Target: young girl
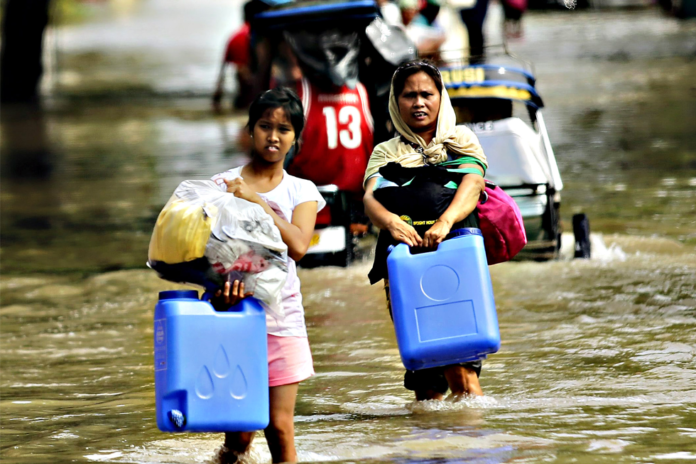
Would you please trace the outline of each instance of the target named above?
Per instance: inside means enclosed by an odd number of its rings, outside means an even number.
[[[305,255],[313,234],[317,212],[325,206],[325,201],[313,183],[287,174],[283,168],[286,155],[299,139],[304,126],[303,108],[299,99],[290,89],[276,88],[259,95],[250,106],[248,127],[252,140],[251,162],[247,165],[229,170],[212,178],[221,188],[238,197],[260,205],[274,220],[288,249],[288,279],[282,291],[282,301],[285,317],[281,320],[267,314],[270,409],[270,424],[264,431],[274,463],[297,461],[294,443],[294,409],[299,382],[314,375],[313,366],[304,319],[304,312],[295,262]],[[221,463],[233,463],[250,447],[255,432],[225,433],[225,443],[220,453]],[[243,283],[236,281],[218,292],[218,301],[230,306],[250,294],[245,292]]]

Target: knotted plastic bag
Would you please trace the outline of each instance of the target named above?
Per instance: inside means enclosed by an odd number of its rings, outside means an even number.
[[[155,270],[163,279],[202,286],[211,293],[223,287],[225,282],[237,280],[245,283],[245,291],[254,293],[254,297],[260,300],[265,308],[277,318],[284,318],[281,302],[281,291],[287,279],[287,248],[271,216],[266,213],[261,206],[236,197],[222,190],[212,181],[197,181],[189,180],[180,184],[159,215],[150,243],[148,259],[148,266]]]

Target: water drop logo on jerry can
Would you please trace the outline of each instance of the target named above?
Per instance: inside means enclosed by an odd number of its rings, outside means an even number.
[[[401,243],[392,249],[387,259],[392,313],[397,341],[403,364],[407,369],[416,370],[483,359],[489,354],[498,351],[500,344],[500,336],[490,276],[481,231],[475,228],[466,228],[451,232],[454,237],[441,243],[435,251],[413,254],[407,245]]]
[[[160,291],[154,319],[154,353],[157,426],[160,430],[168,432],[238,432],[264,429],[269,424],[268,370],[265,314],[259,302],[251,296],[224,312],[215,311],[209,302],[198,300],[198,291]]]

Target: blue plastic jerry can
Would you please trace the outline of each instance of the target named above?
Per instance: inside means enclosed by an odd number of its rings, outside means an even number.
[[[215,311],[210,303],[199,300],[196,290],[160,292],[154,318],[154,349],[157,428],[166,432],[238,432],[264,429],[269,424],[269,398],[266,323],[264,310],[256,299],[249,297],[224,312]]]
[[[489,354],[498,351],[500,344],[500,336],[491,281],[481,231],[475,228],[454,230],[455,237],[444,241],[434,251],[412,254],[408,245],[400,244],[393,248],[387,259],[392,312],[398,346],[404,366],[410,371],[483,359]]]

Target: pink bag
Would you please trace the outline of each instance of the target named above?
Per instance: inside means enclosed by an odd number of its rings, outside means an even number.
[[[510,260],[520,252],[527,242],[522,216],[518,206],[510,196],[494,183],[486,180],[485,192],[487,197],[477,205],[479,216],[480,226],[484,241],[488,263],[491,265]]]
[[[507,4],[508,6],[512,8],[523,12],[526,11],[527,7],[527,0],[503,0],[503,3]]]

